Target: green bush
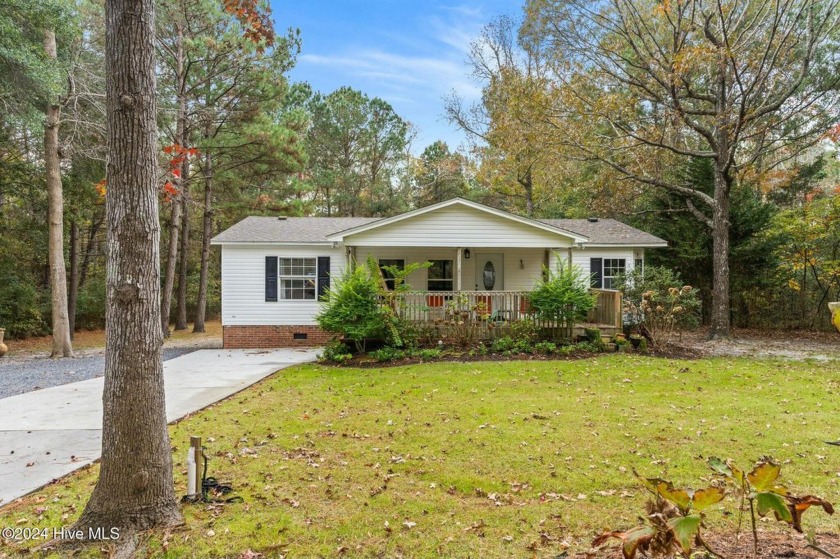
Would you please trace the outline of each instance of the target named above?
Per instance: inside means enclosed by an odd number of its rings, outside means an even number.
[[[542,354],[546,355],[550,355],[556,352],[558,348],[556,344],[552,342],[548,341],[542,341],[536,343],[533,347],[536,352]]]
[[[509,327],[509,335],[514,338],[520,340],[526,340],[531,343],[536,342],[540,339],[541,333],[541,329],[535,321],[527,319],[512,321]]]
[[[601,352],[606,349],[606,345],[603,340],[601,330],[598,328],[585,328],[584,331],[587,342],[590,347],[593,351]]]
[[[500,353],[504,355],[527,353],[532,353],[534,348],[531,342],[526,339],[515,339],[510,336],[504,336],[493,341],[491,348],[494,353]]]
[[[566,356],[570,355],[579,349],[578,346],[570,344],[563,345],[557,346],[556,351],[557,354]]]
[[[339,340],[332,340],[325,346],[323,350],[318,356],[319,361],[342,363],[352,359],[352,354],[349,347]]]
[[[491,351],[495,353],[502,353],[508,351],[512,351],[516,346],[516,341],[512,337],[508,336],[504,336],[493,341],[491,347]]]
[[[407,355],[407,351],[389,346],[385,346],[385,347],[369,352],[369,356],[380,362],[385,362],[404,359]]]
[[[576,322],[585,320],[588,313],[595,305],[595,296],[590,293],[590,284],[588,276],[582,273],[578,266],[563,265],[559,258],[555,272],[546,271],[530,295],[530,303],[540,320],[557,323],[563,331],[563,336],[567,339],[571,338],[573,327]]]
[[[515,345],[514,350],[520,353],[528,354],[533,353],[534,350],[532,342],[526,339],[517,339]]]
[[[575,350],[579,351],[583,351],[595,353],[603,352],[606,348],[602,340],[600,344],[593,342],[587,341],[583,341],[578,343],[571,347],[570,353]]]
[[[412,355],[420,358],[424,360],[430,360],[439,358],[443,355],[443,351],[441,349],[431,348],[422,349],[415,351]]]
[[[469,350],[468,355],[471,357],[481,356],[485,356],[489,354],[489,349],[483,342],[479,342],[475,347]]]
[[[392,317],[390,310],[380,302],[378,284],[371,276],[366,268],[361,267],[347,272],[328,289],[321,309],[316,318],[318,325],[325,331],[342,335],[347,339],[353,342],[358,352],[364,353],[367,339],[383,339],[387,337],[391,328],[389,322]]]
[[[42,297],[38,290],[28,282],[21,281],[17,276],[9,274],[0,278],[0,327],[5,328],[8,339],[18,339],[33,336],[41,336],[50,333],[49,326],[41,311]]]

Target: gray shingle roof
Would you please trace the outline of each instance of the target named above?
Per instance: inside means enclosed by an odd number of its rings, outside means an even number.
[[[589,244],[627,245],[632,246],[666,244],[666,241],[655,236],[613,219],[599,219],[595,222],[584,219],[540,219],[541,222],[570,231],[589,238]]]
[[[322,217],[290,217],[283,219],[275,217],[252,216],[244,219],[213,238],[213,243],[327,243],[327,236],[376,221],[382,218]],[[548,225],[589,238],[589,244],[624,245],[629,246],[666,245],[664,240],[613,219],[600,219],[596,222],[591,222],[586,219],[544,219],[539,221]]]
[[[382,218],[324,217],[290,217],[282,219],[276,217],[250,216],[237,223],[213,238],[212,243],[246,242],[261,243],[267,242],[286,243],[327,243],[327,236],[351,228],[360,226]]]

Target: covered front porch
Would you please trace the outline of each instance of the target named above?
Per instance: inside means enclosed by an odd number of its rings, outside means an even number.
[[[373,259],[381,271],[385,284],[393,288],[392,277],[386,268],[393,267],[403,270],[412,263],[432,263],[428,268],[419,268],[406,277],[405,290],[394,294],[389,301],[400,318],[412,323],[439,323],[467,319],[471,321],[484,321],[492,326],[482,330],[486,337],[504,336],[512,323],[523,320],[538,320],[529,302],[530,293],[546,270],[554,269],[559,258],[565,263],[572,263],[570,250],[566,248],[466,247],[375,247],[357,246],[347,248],[348,265],[352,267]],[[583,335],[586,328],[599,328],[606,337],[622,331],[622,310],[621,292],[609,289],[591,289],[597,300],[585,321],[575,326],[572,335]],[[542,328],[558,328],[556,324],[542,323]]]
[[[530,291],[461,291],[451,292],[414,291],[395,294],[393,299],[394,309],[400,318],[413,323],[457,321],[469,320],[491,322],[495,328],[487,328],[487,338],[506,334],[506,327],[517,321],[524,320],[536,321],[542,328],[555,328],[559,325],[539,321],[530,306]],[[589,312],[585,321],[575,325],[573,335],[583,335],[586,328],[599,328],[604,336],[612,336],[622,331],[621,292],[616,290],[591,289],[596,298],[595,305]]]
[[[456,200],[361,226],[331,235],[328,240],[343,243],[348,268],[371,261],[382,271],[384,283],[391,289],[395,288],[388,267],[407,271],[412,263],[430,263],[412,271],[405,279],[406,289],[390,298],[390,302],[402,318],[413,323],[440,322],[458,316],[494,324],[488,331],[535,316],[529,304],[529,295],[546,270],[555,270],[559,262],[574,264],[574,251],[579,250],[588,239],[571,231],[462,200]],[[621,329],[621,298],[617,291],[597,290],[597,305],[588,318],[586,326],[599,327],[607,335]]]

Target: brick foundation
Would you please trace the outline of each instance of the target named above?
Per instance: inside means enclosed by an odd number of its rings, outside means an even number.
[[[292,347],[309,347],[323,345],[337,336],[321,330],[318,326],[306,325],[291,326],[287,325],[278,326],[270,325],[258,325],[254,326],[223,326],[223,347],[229,349],[275,348]],[[295,334],[305,335],[305,339],[295,339]]]

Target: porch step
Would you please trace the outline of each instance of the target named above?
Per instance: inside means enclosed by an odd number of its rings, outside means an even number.
[[[618,333],[622,330],[613,325],[599,325],[597,326],[600,330],[602,339],[606,342],[608,341]],[[585,328],[577,325],[574,329],[573,334],[575,337],[580,336],[585,336]]]

